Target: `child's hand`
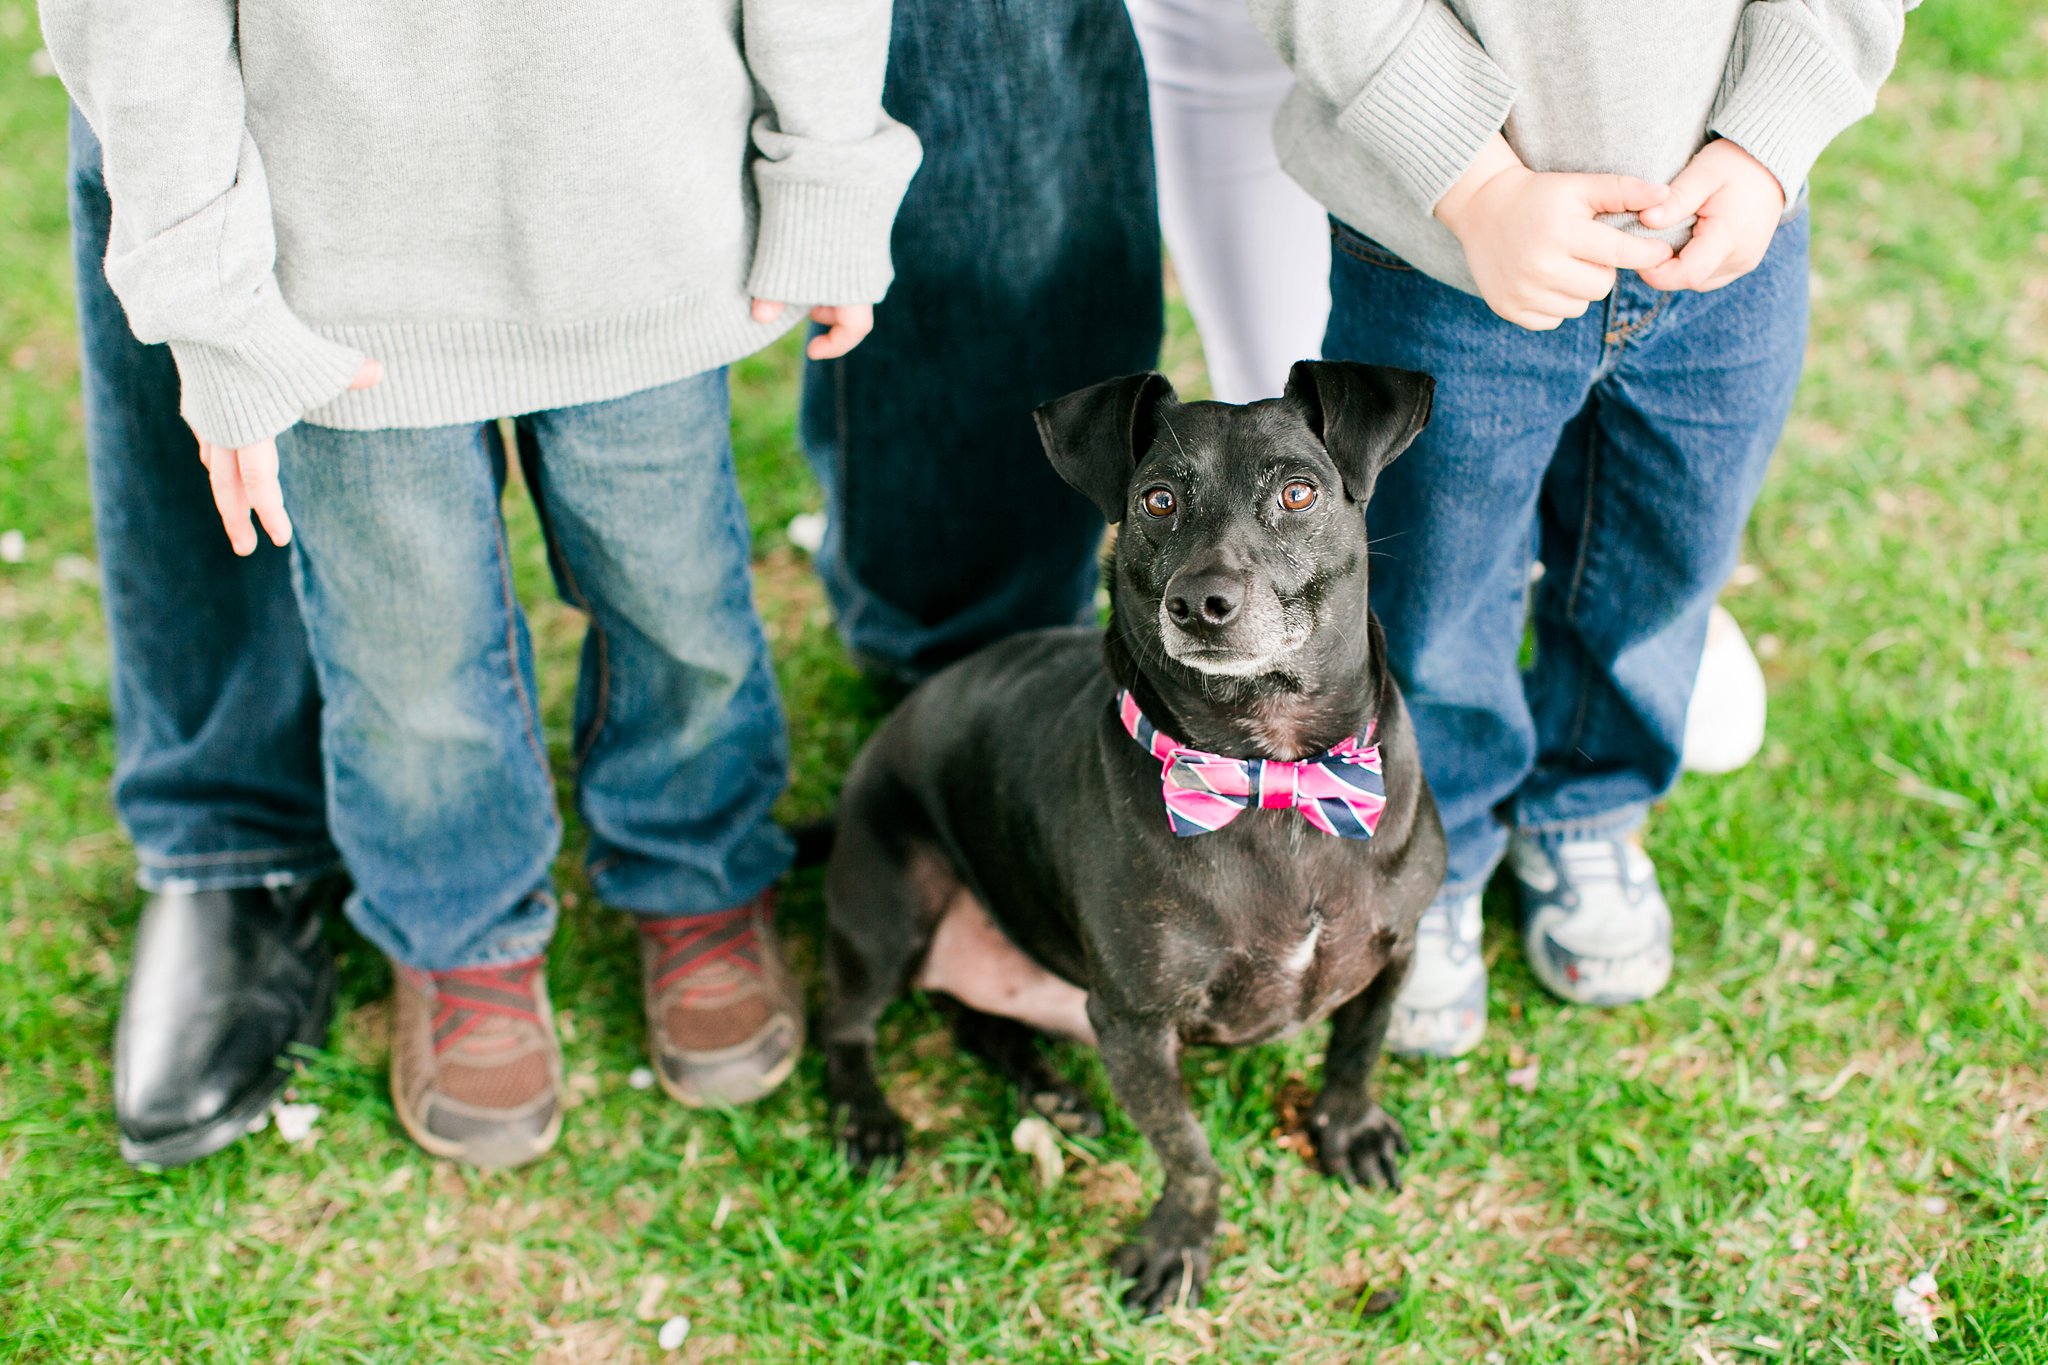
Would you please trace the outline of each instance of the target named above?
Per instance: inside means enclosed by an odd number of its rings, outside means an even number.
[[[289,544],[292,526],[283,504],[275,439],[268,439],[240,448],[219,446],[199,440],[199,455],[209,474],[214,500],[234,552],[240,556],[251,555],[258,546],[258,538],[251,524],[252,513],[276,546]],[[352,390],[369,388],[382,380],[382,365],[374,359],[366,359],[348,386]]]
[[[813,360],[827,360],[844,356],[857,346],[873,329],[874,313],[872,304],[854,305],[820,305],[812,308],[808,317],[829,329],[807,342],[806,355]],[[752,302],[752,317],[758,322],[774,322],[788,305],[779,302],[757,299]]]
[[[1754,269],[1766,254],[1785,206],[1785,194],[1775,175],[1735,143],[1720,138],[1705,145],[1672,182],[1670,199],[1639,214],[1644,226],[1663,230],[1697,214],[1697,222],[1690,240],[1674,259],[1639,273],[1655,289],[1707,291],[1720,288]]]
[[[1611,293],[1618,269],[1648,270],[1672,260],[1670,247],[1595,221],[1596,214],[1647,210],[1672,193],[1667,187],[1620,175],[1531,172],[1498,133],[1471,167],[1440,200],[1434,213],[1459,239],[1483,298],[1500,317],[1534,331],[1552,330]]]

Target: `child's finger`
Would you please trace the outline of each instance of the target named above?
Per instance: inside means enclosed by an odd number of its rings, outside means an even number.
[[[202,444],[201,455],[207,469],[214,501],[232,548],[237,555],[245,556],[254,553],[258,539],[250,523],[251,511],[242,487],[238,462],[232,449]]]
[[[351,390],[360,390],[370,388],[380,383],[383,377],[383,367],[378,360],[366,357],[347,387]]]
[[[751,304],[751,316],[757,323],[772,323],[781,315],[785,308],[783,303],[760,299],[754,299]]]
[[[1583,203],[1593,213],[1639,212],[1665,200],[1670,193],[1669,187],[1628,175],[1582,173],[1572,177]]]
[[[1649,238],[1639,237],[1606,224],[1589,220],[1576,226],[1567,241],[1567,248],[1577,260],[1614,269],[1644,270],[1671,260],[1674,254],[1667,244]]]
[[[244,498],[274,545],[285,546],[292,537],[292,527],[285,508],[278,473],[278,459],[274,441],[267,440],[235,452]]]
[[[1671,181],[1669,197],[1660,203],[1641,210],[1639,216],[1646,227],[1659,230],[1674,226],[1696,215],[1701,207],[1719,185],[1721,178],[1710,169],[1702,169],[1700,161],[1696,157]]]
[[[1644,281],[1659,291],[1702,290],[1728,257],[1728,245],[1724,232],[1718,231],[1706,220],[1681,253],[1664,267],[1640,272]]]
[[[806,348],[807,357],[814,360],[825,360],[838,358],[850,352],[861,338],[861,334],[843,322],[832,324],[825,332],[812,338]]]
[[[1610,268],[1567,257],[1545,272],[1542,278],[1542,285],[1571,300],[1589,302],[1606,298],[1612,291],[1617,273]]]

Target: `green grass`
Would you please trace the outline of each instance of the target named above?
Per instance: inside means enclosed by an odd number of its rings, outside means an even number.
[[[316,1145],[293,1148],[269,1131],[191,1170],[132,1173],[114,1153],[107,1056],[138,897],[104,794],[111,756],[107,671],[82,460],[64,216],[61,90],[27,72],[37,36],[25,0],[0,0],[0,526],[27,533],[28,559],[0,572],[0,1358],[40,1360],[609,1360],[657,1357],[654,1315],[693,1318],[686,1359],[979,1360],[2048,1361],[2048,1189],[2043,991],[2048,989],[2048,721],[2048,28],[2022,0],[1952,0],[1912,16],[1908,53],[1880,108],[1821,164],[1812,364],[1746,551],[1756,572],[1727,598],[1765,655],[1774,712],[1763,758],[1736,776],[1682,782],[1650,833],[1678,914],[1678,981],[1648,1008],[1597,1014],[1562,1007],[1534,986],[1504,921],[1488,925],[1496,1022],[1482,1051],[1454,1065],[1389,1065],[1386,1099],[1417,1141],[1404,1196],[1346,1194],[1314,1176],[1288,1126],[1315,1080],[1315,1040],[1195,1059],[1189,1080],[1230,1182],[1209,1306],[1143,1325],[1120,1313],[1103,1259],[1157,1187],[1151,1155],[1119,1114],[1102,1140],[1073,1144],[1068,1179],[1043,1194],[1005,1137],[1004,1098],[978,1067],[957,1060],[927,1006],[906,1002],[887,1019],[889,1083],[915,1124],[915,1159],[891,1181],[853,1180],[829,1149],[813,1060],[780,1095],[742,1115],[693,1115],[627,1085],[642,1037],[631,940],[564,859],[569,906],[552,965],[575,1101],[559,1151],[530,1170],[484,1177],[430,1161],[402,1139],[384,1094],[384,965],[344,929],[344,1016],[296,1090],[324,1107]],[[796,736],[791,818],[819,814],[878,707],[833,640],[818,588],[780,528],[818,497],[791,439],[792,357],[786,348],[740,369],[737,429],[769,614]],[[522,586],[536,616],[550,722],[565,734],[578,621],[550,598],[531,512],[512,499]],[[1924,1267],[1942,1282],[1941,1340],[1922,1345],[1896,1329],[1890,1290]],[[818,883],[799,876],[787,895],[796,953],[815,991]],[[1179,380],[1201,383],[1183,314],[1168,355]],[[1362,1290],[1401,1289],[1390,1312],[1358,1315]],[[1060,1059],[1107,1099],[1093,1056]],[[1537,1062],[1533,1092],[1504,1079]]]

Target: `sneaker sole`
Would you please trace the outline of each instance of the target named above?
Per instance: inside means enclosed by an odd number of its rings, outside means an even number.
[[[671,1078],[649,1038],[648,1054],[656,1077],[664,1093],[681,1105],[694,1109],[733,1107],[753,1103],[774,1092],[788,1079],[802,1053],[805,1041],[805,1025],[800,1018],[795,1021],[794,1037],[783,1059],[745,1084],[709,1096]],[[724,1056],[713,1054],[718,1060],[692,1063],[697,1069],[707,1072],[742,1061],[749,1050],[758,1046],[762,1038],[773,1025],[773,1021],[756,1037],[724,1050]]]

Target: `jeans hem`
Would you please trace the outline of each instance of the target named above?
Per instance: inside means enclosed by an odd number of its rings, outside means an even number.
[[[793,850],[774,861],[772,871],[765,876],[739,881],[736,885],[750,888],[718,904],[702,906],[684,904],[692,897],[678,897],[656,906],[647,906],[645,893],[618,898],[607,894],[600,883],[600,874],[591,873],[593,887],[601,903],[608,908],[639,918],[675,918],[719,914],[746,905],[773,887],[787,875],[793,864]]]
[[[1568,842],[1624,837],[1640,828],[1647,821],[1649,803],[1633,803],[1612,812],[1552,821],[1517,822],[1514,833],[1548,847]]]
[[[274,889],[305,883],[344,869],[341,858],[330,845],[305,845],[289,847],[166,857],[138,853],[136,883],[150,893],[218,891],[258,887]]]
[[[512,913],[538,912],[542,919],[542,927],[521,929],[488,939],[480,950],[464,954],[461,961],[413,961],[395,951],[384,925],[362,912],[360,890],[350,897],[344,910],[352,926],[388,961],[412,970],[430,973],[479,968],[499,967],[545,956],[559,925],[559,906],[552,892],[533,892]]]

